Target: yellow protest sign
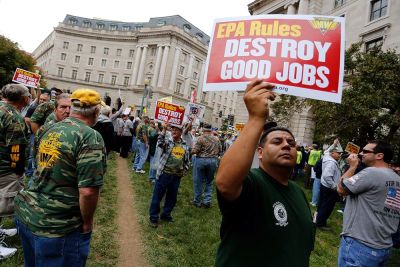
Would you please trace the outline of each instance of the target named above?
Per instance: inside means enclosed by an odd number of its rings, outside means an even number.
[[[346,146],[345,151],[346,151],[350,153],[358,154],[360,150],[360,147],[357,145],[351,142],[348,142]]]
[[[244,127],[245,124],[243,123],[237,123],[235,124],[235,128],[237,131],[241,131]]]

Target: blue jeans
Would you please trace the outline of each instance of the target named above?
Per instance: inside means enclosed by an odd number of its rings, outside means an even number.
[[[150,221],[157,222],[159,218],[160,208],[160,203],[165,195],[165,201],[162,214],[161,213],[161,218],[167,218],[165,219],[171,218],[171,213],[176,203],[178,191],[181,179],[181,177],[179,176],[162,173],[156,181],[154,186],[152,198],[149,211],[150,215]]]
[[[137,140],[137,152],[135,157],[135,161],[133,167],[134,169],[138,170],[142,170],[143,166],[146,161],[148,154],[149,150],[146,147],[145,143],[141,142],[142,141]]]
[[[350,237],[346,236],[342,236],[340,245],[339,250],[338,263],[338,267],[347,267],[351,266],[358,267],[376,267],[385,266],[390,256],[391,248],[383,249],[375,249],[367,246]]]
[[[81,233],[80,228],[62,237],[54,237],[52,238],[34,235],[16,216],[14,219],[21,241],[23,247],[24,261],[25,267],[45,266],[49,267],[74,266],[85,266],[88,255],[89,255],[90,247],[91,232],[87,233]]]
[[[156,157],[153,155],[154,156],[150,156],[150,166],[149,175],[149,179],[151,182],[155,182],[156,178],[157,169],[151,167],[154,165],[154,160],[156,160]]]
[[[313,183],[312,194],[312,198],[311,202],[316,205],[318,204],[320,192],[320,187],[321,181],[322,180],[315,178]]]
[[[215,173],[217,169],[218,163],[218,158],[207,158],[197,157],[195,162],[194,167],[196,171],[193,177],[194,191],[194,198],[193,202],[196,206],[201,204],[201,199],[203,191],[203,184],[205,184],[204,191],[204,204],[210,204],[212,197],[212,185]]]

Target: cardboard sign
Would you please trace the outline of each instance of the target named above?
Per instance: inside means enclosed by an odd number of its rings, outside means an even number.
[[[155,120],[163,122],[167,122],[172,126],[182,126],[185,111],[184,107],[168,103],[157,101],[156,105],[155,114]]]
[[[235,129],[238,131],[240,131],[244,128],[245,124],[243,123],[236,123],[235,125]]]
[[[132,108],[128,107],[124,109],[123,114],[124,115],[129,115],[131,111],[131,109]]]
[[[158,101],[166,103],[168,103],[172,104],[172,96],[167,96],[169,97],[160,98]]]
[[[358,154],[360,150],[360,146],[357,145],[351,142],[348,142],[346,146],[345,151],[349,152],[350,153]]]
[[[341,102],[344,65],[344,55],[345,45],[344,34],[345,20],[341,17],[334,17],[310,15],[263,15],[237,18],[221,19],[215,20],[207,60],[203,91],[237,91],[244,90],[250,81],[258,78],[276,85],[274,91],[279,93],[340,103]]]
[[[29,87],[38,88],[41,76],[41,75],[31,72],[18,68],[17,68],[14,74],[12,81],[18,83],[23,84]]]
[[[200,124],[200,119],[202,119],[204,115],[205,109],[206,108],[205,106],[193,103],[189,103],[186,105],[185,112],[184,123],[190,121],[191,121],[195,124]]]

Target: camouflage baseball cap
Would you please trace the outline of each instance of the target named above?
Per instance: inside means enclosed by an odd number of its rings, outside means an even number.
[[[101,99],[100,95],[97,91],[90,89],[77,89],[72,93],[71,98],[72,105],[82,107],[87,107],[96,105],[101,104]]]

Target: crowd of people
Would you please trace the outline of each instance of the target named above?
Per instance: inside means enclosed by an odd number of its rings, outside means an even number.
[[[136,117],[127,112],[123,102],[114,109],[103,102],[98,92],[90,89],[77,89],[71,95],[56,88],[43,92],[29,91],[27,87],[17,84],[8,84],[1,89],[0,119],[0,217],[14,216],[15,229],[0,229],[3,245],[5,237],[19,234],[22,243],[25,266],[84,266],[88,256],[94,217],[109,153],[114,150],[124,159],[132,153],[132,171],[147,178],[154,188],[149,203],[149,227],[157,228],[160,221],[173,222],[173,210],[176,205],[181,178],[192,168],[193,192],[193,208],[210,208],[214,204],[212,197],[215,182],[218,206],[222,215],[221,242],[217,252],[216,266],[307,266],[314,246],[316,228],[322,231],[329,229],[328,220],[337,202],[343,203],[343,228],[338,256],[338,266],[383,266],[388,260],[393,246],[400,246],[400,187],[399,166],[393,163],[393,150],[390,144],[380,140],[370,141],[358,155],[345,152],[337,139],[323,151],[315,144],[309,147],[297,145],[295,135],[288,129],[269,121],[268,103],[276,98],[270,84],[257,79],[248,84],[244,97],[249,116],[248,122],[238,134],[231,131],[219,132],[206,122],[194,126],[195,120],[189,120],[182,126],[158,122],[148,116]],[[0,245],[0,259],[12,256],[17,249]],[[312,188],[312,197],[309,201],[296,180],[304,178],[305,187]],[[315,214],[311,213],[310,205],[318,207]],[[144,167],[148,160],[150,167],[147,173]]]

